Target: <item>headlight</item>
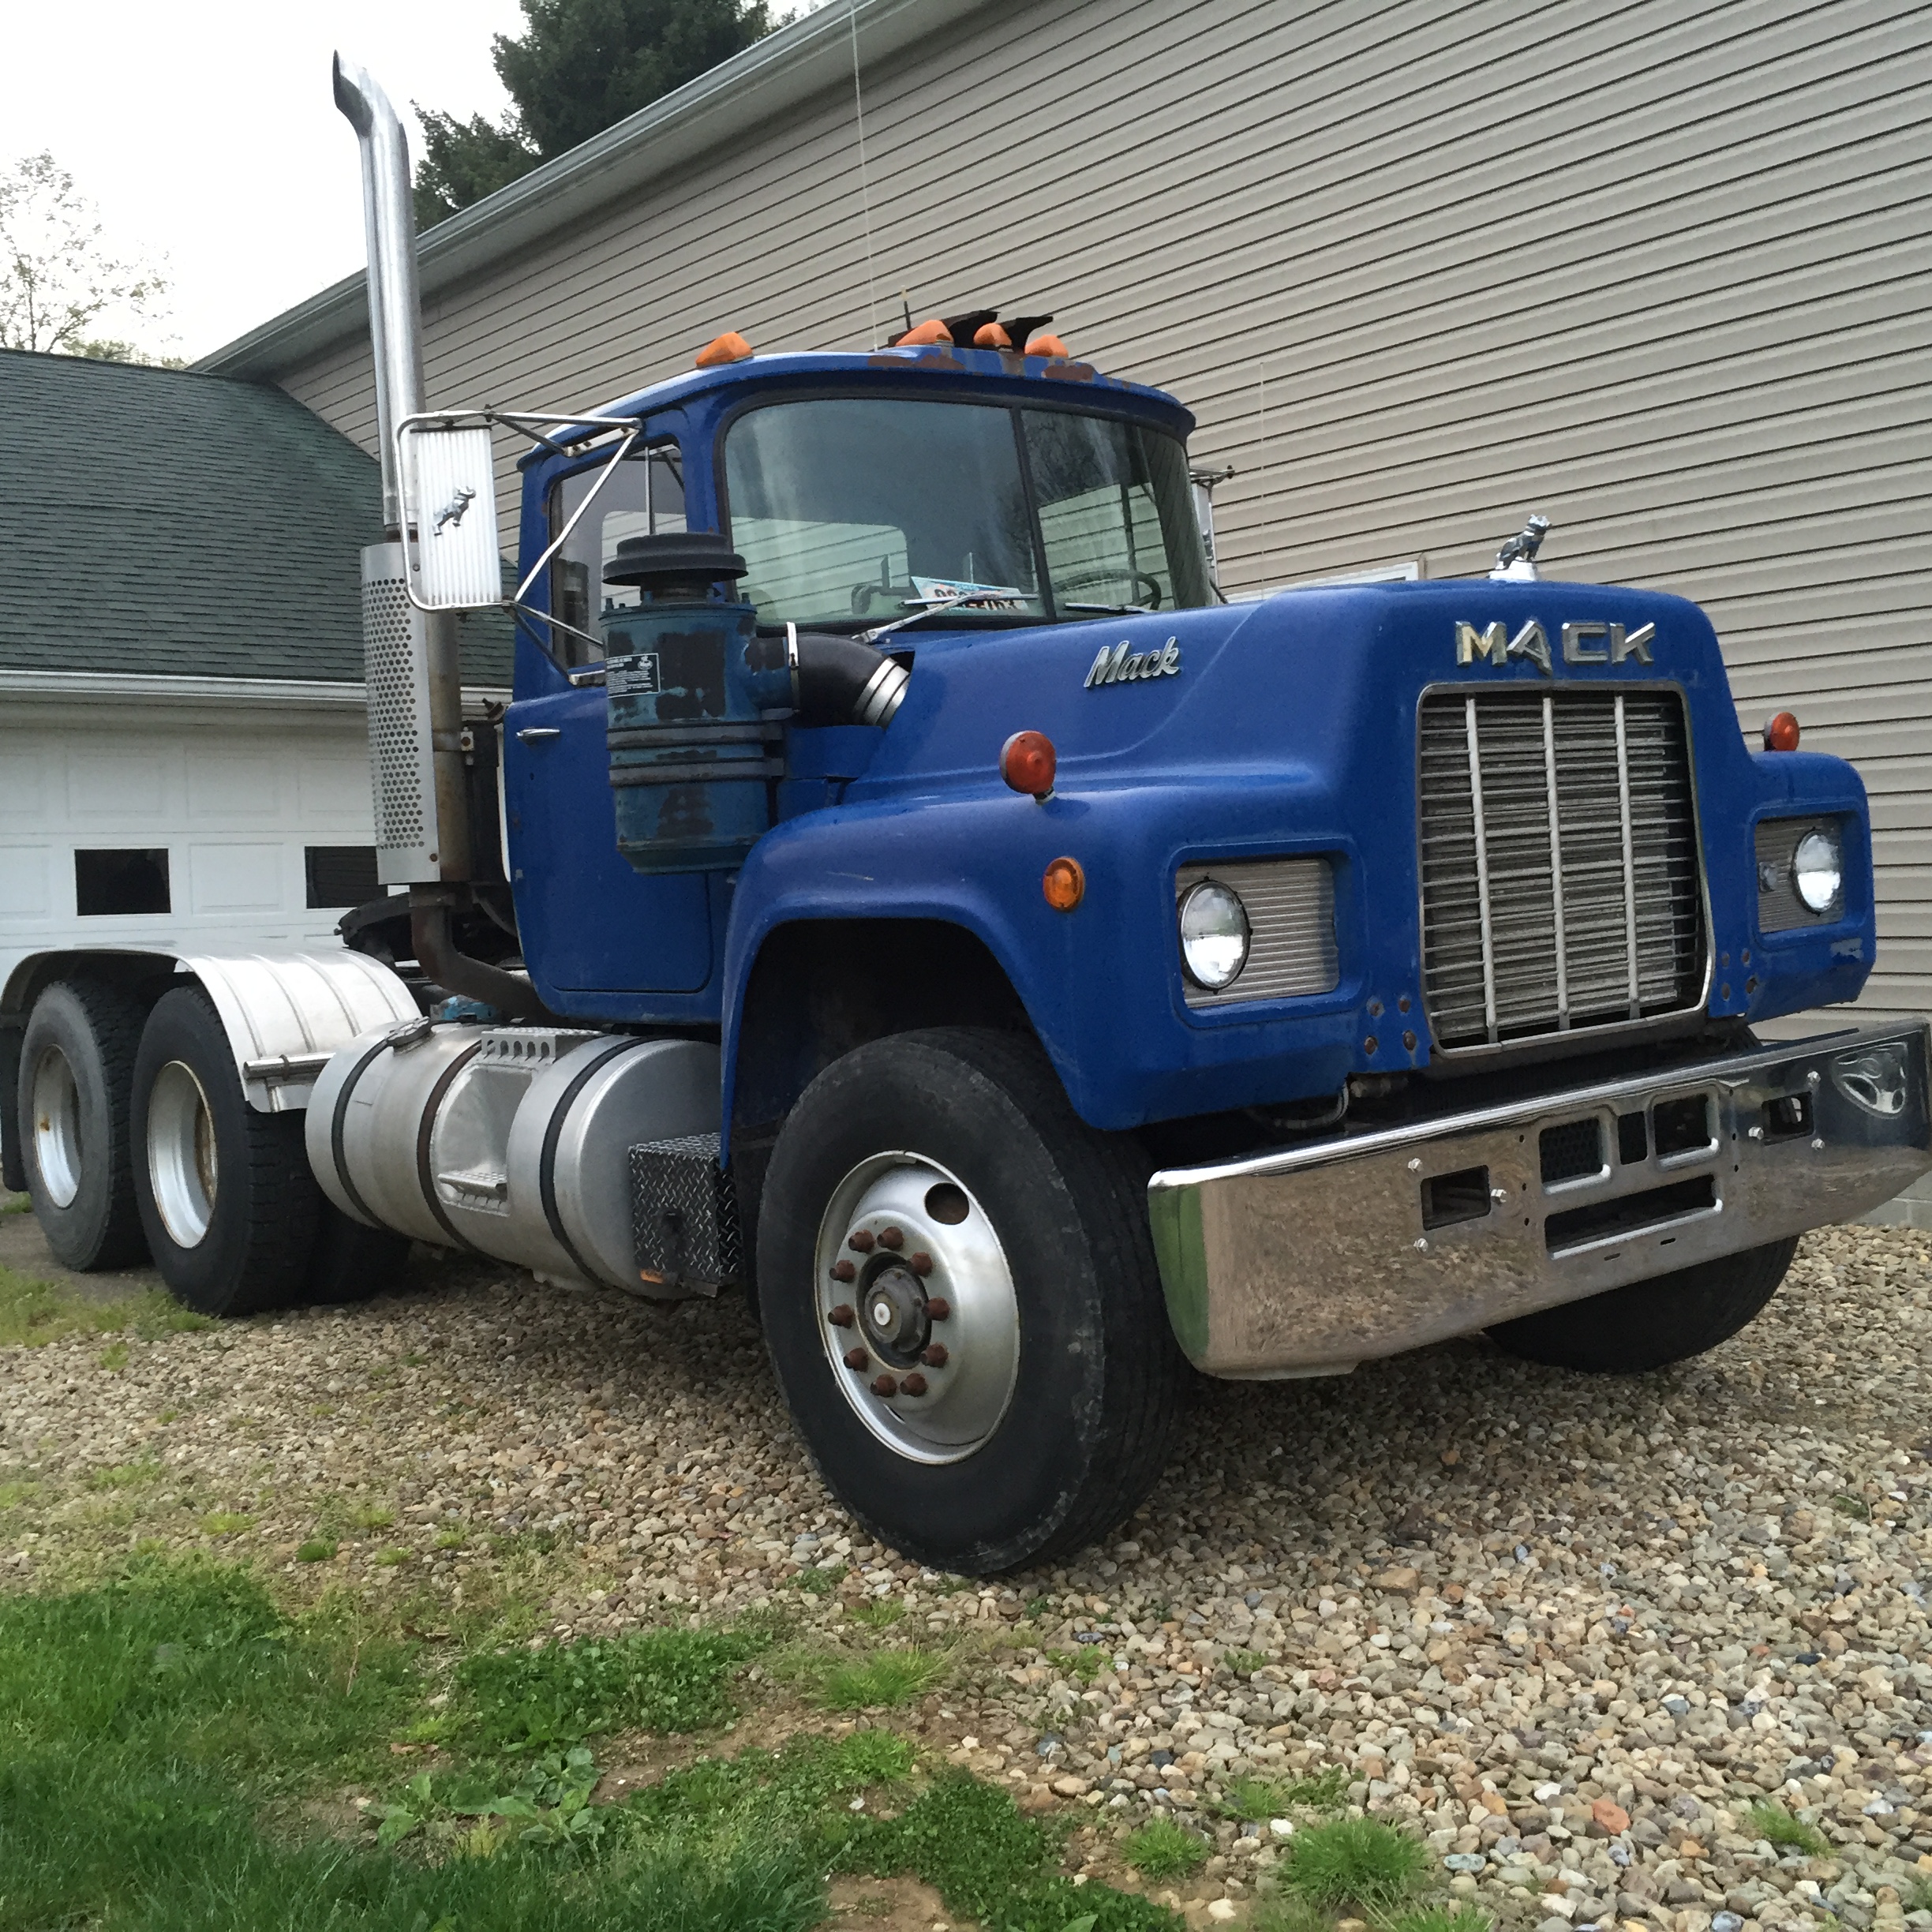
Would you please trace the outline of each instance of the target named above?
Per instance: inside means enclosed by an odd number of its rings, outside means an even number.
[[[1830,908],[1839,898],[1842,879],[1841,849],[1836,833],[1821,829],[1808,832],[1796,846],[1791,864],[1793,887],[1801,902],[1812,912],[1821,915]]]
[[[1251,938],[1249,922],[1241,899],[1231,889],[1211,878],[1195,884],[1181,900],[1179,912],[1181,946],[1185,971],[1197,984],[1213,992],[1226,989],[1237,977],[1246,961]]]

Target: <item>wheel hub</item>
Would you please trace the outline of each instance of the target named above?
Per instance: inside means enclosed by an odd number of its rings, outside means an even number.
[[[58,1047],[50,1047],[42,1056],[35,1070],[32,1092],[35,1160],[44,1191],[54,1206],[65,1208],[72,1204],[78,1193],[83,1168],[80,1102],[76,1080],[66,1057]]]
[[[925,1294],[919,1277],[904,1263],[890,1260],[873,1275],[859,1300],[861,1311],[860,1330],[872,1348],[897,1366],[910,1368],[930,1340],[930,1326]]]
[[[149,1178],[155,1204],[170,1237],[181,1248],[193,1248],[205,1237],[212,1224],[219,1182],[218,1159],[212,1110],[198,1077],[184,1061],[171,1061],[158,1073],[148,1096],[147,1148]]]
[[[1008,1262],[989,1218],[954,1178],[923,1156],[895,1152],[874,1156],[853,1170],[834,1191],[816,1242],[822,1333],[839,1387],[867,1428],[908,1458],[935,1463],[969,1455],[990,1436],[1005,1412],[1017,1376],[1019,1350],[1017,1303]]]

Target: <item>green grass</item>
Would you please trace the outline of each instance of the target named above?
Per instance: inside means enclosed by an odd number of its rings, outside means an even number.
[[[349,1511],[349,1520],[355,1528],[365,1531],[391,1527],[395,1521],[395,1511],[388,1505],[365,1505],[355,1506]]]
[[[147,1486],[159,1481],[165,1472],[160,1462],[150,1458],[110,1466],[89,1472],[85,1479],[87,1488],[97,1491],[113,1491]]]
[[[1922,1911],[1932,1911],[1932,1878],[1921,1876],[1914,1878],[1907,1890],[1904,1901],[1904,1909],[1908,1913]]]
[[[905,1613],[903,1602],[889,1598],[875,1598],[853,1605],[848,1612],[849,1619],[862,1627],[874,1630],[886,1629],[899,1622]]]
[[[1491,1932],[1492,1923],[1489,1915],[1472,1906],[1432,1904],[1413,1905],[1392,1913],[1383,1923],[1383,1932]]]
[[[1310,1777],[1294,1778],[1237,1777],[1227,1783],[1226,1799],[1220,1809],[1223,1816],[1260,1823],[1285,1814],[1292,1808],[1326,1810],[1339,1809],[1346,1800],[1347,1775],[1340,1767],[1333,1767]]]
[[[113,1335],[150,1339],[170,1333],[212,1328],[218,1325],[212,1319],[192,1313],[158,1290],[139,1294],[108,1302],[91,1301],[59,1286],[36,1279],[0,1266],[0,1346],[39,1346],[76,1335]]]
[[[1426,1848],[1391,1828],[1369,1819],[1341,1819],[1305,1828],[1297,1834],[1279,1880],[1282,1891],[1314,1905],[1331,1909],[1352,1904],[1383,1916],[1393,1912],[1419,1881],[1427,1862]]]
[[[1226,1651],[1222,1660],[1222,1667],[1238,1676],[1249,1677],[1267,1664],[1270,1660],[1264,1653],[1239,1649]]]
[[[1166,1816],[1156,1817],[1126,1837],[1121,1852],[1125,1860],[1148,1878],[1158,1880],[1174,1878],[1190,1874],[1204,1865],[1211,1853],[1208,1843]]]
[[[472,1657],[462,1665],[458,1678],[474,1705],[483,1737],[501,1749],[522,1750],[629,1729],[683,1733],[720,1726],[734,1713],[732,1681],[740,1666],[763,1646],[761,1639],[743,1633],[661,1629],[605,1641],[499,1652]]]
[[[818,1701],[829,1709],[847,1711],[901,1706],[926,1694],[944,1678],[952,1665],[949,1657],[915,1646],[904,1649],[881,1651],[863,1661],[830,1662],[824,1667],[815,1690]]]
[[[1830,1849],[1825,1838],[1815,1828],[1795,1818],[1775,1801],[1766,1799],[1751,1803],[1746,1814],[1747,1825],[1756,1837],[1783,1849],[1801,1851],[1812,1856],[1824,1856]]]
[[[417,1647],[389,1639],[341,1592],[316,1612],[289,1616],[241,1565],[181,1559],[133,1565],[110,1583],[65,1596],[0,1597],[0,1926],[88,1926],[92,1932],[254,1932],[264,1925],[369,1932],[805,1932],[824,1921],[827,1874],[915,1874],[938,1889],[951,1915],[1015,1932],[1181,1932],[1174,1914],[1099,1883],[1076,1888],[1061,1867],[1061,1828],[1020,1816],[1008,1794],[950,1769],[925,1783],[910,1743],[883,1729],[792,1739],[780,1750],[698,1760],[612,1805],[592,1803],[598,1771],[589,1746],[560,1743],[504,1754],[487,1734],[538,1706],[572,1723],[602,1697],[612,1713],[662,1696],[716,1708],[747,1638],[718,1631],[661,1631],[621,1642],[470,1657],[451,1679],[429,1673]],[[397,1765],[390,1740],[441,1747],[430,1769]],[[351,1824],[339,1801],[344,1788],[378,1794],[365,1824]]]
[[[42,1492],[42,1485],[30,1481],[12,1480],[0,1483],[0,1511],[6,1511],[28,1506],[39,1500]]]
[[[835,1593],[847,1573],[844,1565],[836,1565],[826,1569],[809,1568],[799,1572],[795,1579],[797,1588],[808,1593],[820,1596],[827,1596]]]
[[[295,1551],[295,1560],[306,1563],[328,1561],[336,1555],[339,1546],[334,1541],[324,1538],[313,1538],[304,1541]]]
[[[1871,1514],[1869,1503],[1862,1496],[1845,1493],[1833,1496],[1830,1500],[1830,1507],[1838,1513],[1858,1520],[1870,1521]]]
[[[214,1538],[223,1538],[242,1533],[253,1527],[254,1519],[252,1515],[227,1511],[215,1511],[201,1517],[199,1526],[204,1534]]]
[[[468,1541],[469,1533],[466,1529],[452,1527],[438,1532],[433,1541],[433,1548],[439,1552],[462,1548]]]

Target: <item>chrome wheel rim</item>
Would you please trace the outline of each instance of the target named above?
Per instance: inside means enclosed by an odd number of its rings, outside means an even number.
[[[64,1208],[70,1205],[78,1193],[83,1168],[80,1099],[73,1071],[66,1055],[56,1046],[49,1046],[35,1068],[32,1094],[36,1166],[44,1192],[53,1205]]]
[[[182,1061],[167,1062],[157,1074],[149,1095],[147,1126],[148,1168],[153,1197],[167,1234],[178,1248],[193,1248],[206,1237],[217,1196],[218,1167],[214,1123],[205,1093],[194,1071]]]
[[[816,1297],[820,1330],[834,1379],[855,1413],[875,1436],[908,1459],[932,1464],[954,1462],[975,1453],[995,1432],[1012,1400],[1020,1360],[1019,1316],[1011,1271],[990,1218],[956,1176],[923,1155],[892,1151],[872,1156],[854,1168],[833,1192],[815,1245]]]

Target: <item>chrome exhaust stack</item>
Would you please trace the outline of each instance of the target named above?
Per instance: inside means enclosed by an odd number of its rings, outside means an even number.
[[[357,133],[361,150],[385,541],[362,551],[361,567],[365,669],[379,878],[386,885],[455,884],[471,877],[464,769],[459,635],[455,612],[422,610],[409,597],[405,502],[396,438],[398,426],[424,409],[424,386],[414,226],[406,131],[382,89],[365,70],[336,54],[333,65],[334,99]]]

